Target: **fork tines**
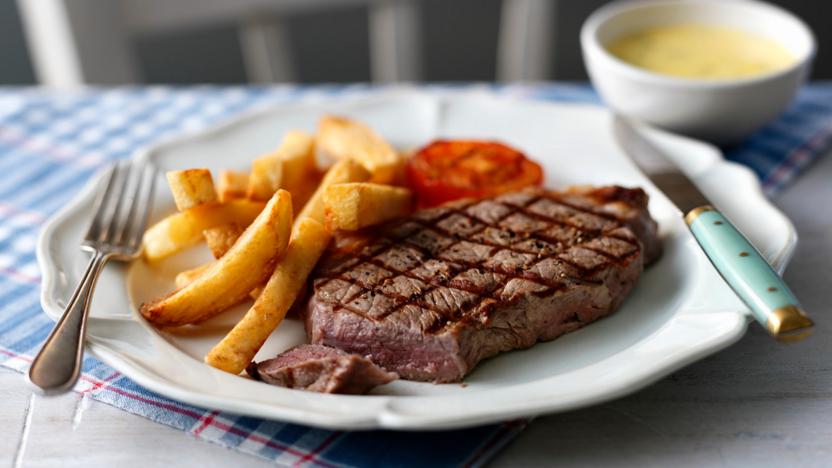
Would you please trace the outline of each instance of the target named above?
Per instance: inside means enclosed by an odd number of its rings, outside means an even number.
[[[106,178],[105,187],[97,201],[95,214],[83,243],[84,247],[107,251],[114,254],[133,255],[138,252],[149,215],[155,180],[155,169],[150,162],[132,163],[128,161],[114,164]]]

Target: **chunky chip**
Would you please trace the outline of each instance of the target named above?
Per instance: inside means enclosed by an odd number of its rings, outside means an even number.
[[[247,196],[249,180],[249,174],[245,172],[225,170],[221,172],[218,181],[218,193],[220,201],[224,203],[230,200],[244,198]]]
[[[308,217],[299,221],[284,255],[268,281],[259,294],[254,304],[230,333],[206,355],[205,362],[214,367],[235,374],[240,373],[251,361],[270,335],[282,321],[298,296],[308,277],[329,242],[330,235],[322,224]]]
[[[388,142],[366,125],[347,118],[335,116],[325,116],[319,122],[318,133],[316,143],[321,152],[328,156],[338,160],[353,159],[362,164],[372,175],[372,182],[391,184],[402,179],[404,160]]]
[[[214,258],[221,258],[230,249],[240,236],[244,230],[236,223],[229,223],[207,229],[203,232],[207,245],[211,251]]]
[[[255,202],[245,199],[240,199],[221,204],[200,205],[180,213],[176,213],[165,218],[156,223],[147,230],[143,238],[143,250],[145,258],[152,262],[157,261],[200,243],[204,239],[203,232],[207,229],[225,224],[234,223],[240,226],[248,226],[264,208],[265,202]]]
[[[413,204],[413,197],[411,191],[404,188],[372,183],[346,183],[332,185],[327,188],[323,197],[325,208],[326,225],[331,230],[356,230],[405,216],[411,212]]]
[[[200,205],[216,203],[218,199],[211,174],[208,169],[185,169],[187,170],[170,171],[166,173],[166,177],[173,195],[176,206],[179,211],[184,211]]]
[[[271,155],[255,159],[252,164],[252,170],[248,180],[247,197],[256,200],[264,200],[270,198],[273,193],[280,188],[283,178],[283,161]]]
[[[336,184],[352,182],[360,182],[368,180],[371,175],[362,165],[350,159],[345,159],[333,165],[325,175],[315,192],[299,214],[296,219],[296,223],[305,218],[311,218],[321,223],[325,223],[325,214],[324,197],[327,187]]]
[[[253,288],[263,283],[273,272],[276,261],[286,248],[292,228],[292,215],[291,194],[281,189],[273,197],[260,214],[228,252],[191,283],[167,296],[142,305],[141,313],[149,321],[160,326],[179,326],[197,322],[210,318],[245,299]]]
[[[182,271],[176,275],[175,280],[175,285],[177,289],[183,288],[194,281],[212,266],[214,262],[210,262],[202,265],[200,265],[194,268]]]
[[[309,193],[307,181],[316,170],[314,160],[314,139],[309,135],[300,131],[290,131],[285,135],[281,144],[275,152],[256,159],[252,164],[252,171],[249,178],[248,197],[255,199],[268,199],[277,189],[282,188],[291,192],[295,199],[304,193]]]

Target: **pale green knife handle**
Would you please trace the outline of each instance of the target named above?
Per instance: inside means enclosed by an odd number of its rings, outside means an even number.
[[[712,263],[728,284],[750,309],[755,319],[759,322],[776,338],[790,341],[805,337],[813,325],[812,321],[803,312],[796,298],[777,273],[741,233],[718,211],[710,206],[703,206],[690,211],[684,218],[694,236]]]

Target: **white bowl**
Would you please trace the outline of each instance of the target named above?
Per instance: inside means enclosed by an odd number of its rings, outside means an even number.
[[[721,144],[737,142],[775,117],[784,110],[806,78],[815,52],[815,41],[811,31],[800,19],[779,7],[751,0],[647,0],[614,2],[595,11],[584,23],[581,33],[581,44],[584,58],[591,80],[605,102],[616,111],[672,131]],[[658,74],[626,63],[608,52],[606,45],[619,37],[650,27],[676,23],[692,23],[718,25],[748,31],[771,39],[782,45],[797,58],[790,67],[762,75],[739,79],[718,80],[690,79]]]

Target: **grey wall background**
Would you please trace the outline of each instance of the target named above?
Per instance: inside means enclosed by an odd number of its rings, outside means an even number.
[[[423,0],[423,51],[425,79],[431,81],[493,80],[495,75],[497,38],[501,0]],[[146,81],[152,83],[237,83],[246,82],[236,30],[230,26],[134,38],[133,42]],[[299,15],[289,18],[290,34],[300,81],[311,83],[369,81],[367,13],[363,8],[345,8],[322,14]],[[557,48],[551,78],[561,80],[585,80],[586,76],[580,55],[578,33],[584,18],[608,0],[561,0],[558,5],[557,24],[553,24]],[[0,0],[0,84],[30,84],[35,82],[14,0]],[[832,79],[832,31],[829,27],[832,13],[832,2],[813,0],[781,0],[774,2],[796,13],[809,23],[818,38],[819,52],[812,75],[816,79]]]
[[[14,0],[0,0],[0,83],[5,84],[33,83],[34,77],[16,7]]]

